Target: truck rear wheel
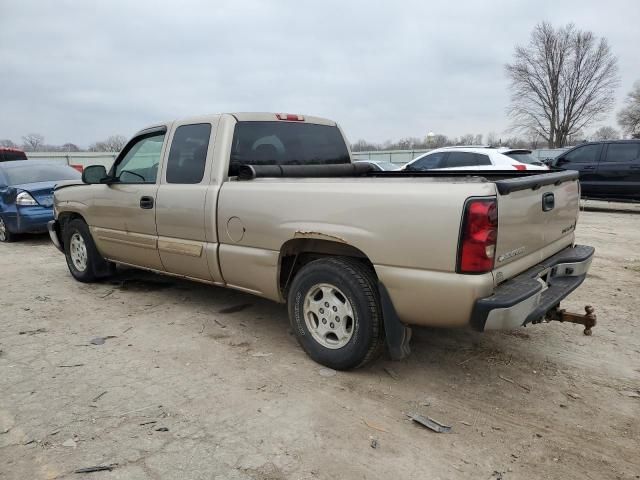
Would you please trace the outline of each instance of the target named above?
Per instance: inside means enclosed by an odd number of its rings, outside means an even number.
[[[95,281],[100,278],[107,277],[115,272],[115,265],[103,258],[98,251],[96,247],[88,227],[86,223],[80,219],[73,219],[65,226],[63,235],[64,239],[64,248],[66,261],[71,274],[78,281],[87,283]]]
[[[290,322],[301,346],[312,359],[321,364],[334,369],[343,370],[360,367],[373,359],[381,352],[384,342],[382,313],[375,277],[370,267],[354,259],[339,257],[331,257],[310,262],[299,271],[292,282],[288,297],[288,305]]]

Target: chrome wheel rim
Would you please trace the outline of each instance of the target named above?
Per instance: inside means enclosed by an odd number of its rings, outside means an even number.
[[[317,284],[310,288],[305,298],[303,310],[306,326],[315,340],[324,347],[331,349],[338,349],[347,345],[353,336],[356,325],[352,306],[349,300],[339,288],[329,284]]]
[[[6,239],[6,226],[3,219],[1,217],[0,220],[0,241],[5,241]]]
[[[81,272],[85,271],[87,264],[87,250],[85,242],[82,236],[76,231],[72,236],[70,240],[70,254],[72,262],[74,266],[77,270]]]

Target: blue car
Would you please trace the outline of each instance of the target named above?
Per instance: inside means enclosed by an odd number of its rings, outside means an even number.
[[[81,174],[76,170],[66,165],[59,164],[49,161],[22,160],[14,161],[0,162],[0,242],[11,242],[18,233],[41,233],[47,231],[47,222],[53,219],[53,190],[56,184],[68,180],[80,180]]]

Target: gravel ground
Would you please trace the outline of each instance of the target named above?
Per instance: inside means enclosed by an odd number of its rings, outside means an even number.
[[[72,280],[62,256],[43,237],[30,237],[14,244],[0,244],[0,479],[391,479],[523,479],[542,478],[583,479],[640,479],[640,327],[637,313],[640,308],[640,207],[587,201],[577,232],[578,242],[594,245],[598,252],[588,279],[563,305],[577,312],[586,304],[594,304],[599,320],[592,337],[583,336],[581,326],[555,323],[532,326],[515,331],[479,334],[465,330],[415,329],[410,359],[394,363],[383,357],[366,368],[351,372],[333,372],[307,359],[289,330],[285,307],[246,294],[129,270],[109,282],[87,285]],[[422,413],[452,426],[451,433],[435,433],[409,421],[408,412]],[[109,464],[114,470],[79,474],[74,469]]]

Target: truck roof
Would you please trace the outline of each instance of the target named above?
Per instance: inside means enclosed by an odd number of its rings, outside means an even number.
[[[229,112],[225,113],[207,114],[179,119],[153,124],[143,129],[138,133],[151,129],[164,126],[168,127],[172,123],[176,121],[192,123],[210,122],[223,115],[228,115],[233,117],[238,121],[278,121],[317,124],[331,126],[337,126],[336,122],[325,118],[303,114],[295,114],[272,112],[236,112],[234,113]]]

